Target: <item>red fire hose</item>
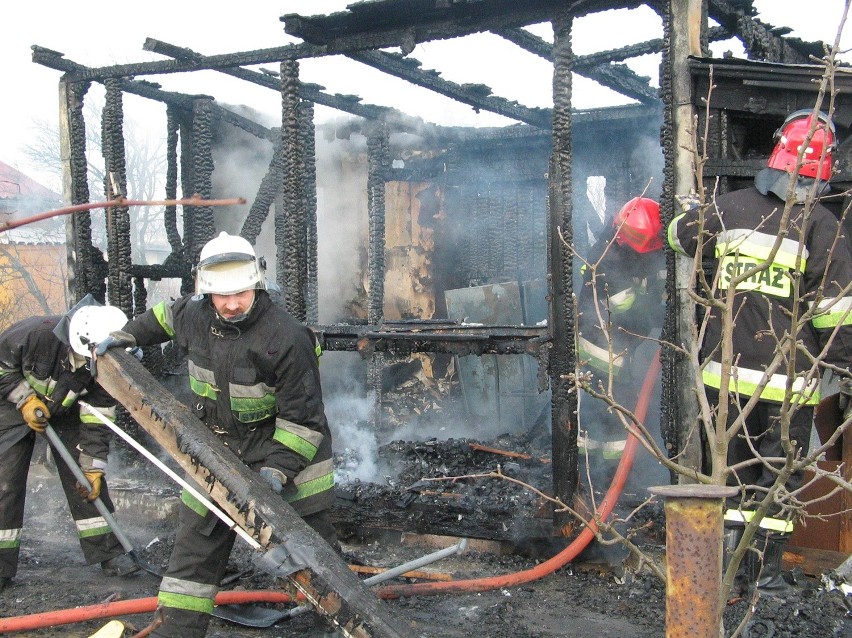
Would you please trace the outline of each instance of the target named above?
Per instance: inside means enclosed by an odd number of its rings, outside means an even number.
[[[14,617],[0,618],[0,633],[35,629],[123,615],[131,615],[156,611],[157,596],[104,603],[70,609]],[[276,603],[286,603],[293,602],[292,596],[283,592],[267,590],[256,590],[254,591],[226,591],[218,593],[215,599],[217,605],[239,604],[263,602]]]
[[[593,540],[597,525],[593,520],[572,543],[558,554],[530,569],[505,575],[475,579],[452,581],[392,585],[380,588],[377,595],[381,598],[389,599],[406,596],[429,595],[466,592],[479,592],[516,586],[539,579],[552,573],[573,560]],[[604,520],[608,517],[618,500],[630,471],[638,444],[636,437],[629,432],[625,448],[614,477],[612,483],[598,509],[600,519]],[[660,371],[659,348],[655,354],[644,379],[634,413],[637,420],[641,421],[645,418],[656,379]]]
[[[521,585],[547,576],[569,563],[591,542],[597,529],[596,522],[590,521],[589,525],[561,552],[531,569],[499,576],[465,580],[393,585],[380,588],[376,592],[379,598],[388,599],[411,596],[479,592]],[[0,633],[40,628],[126,614],[129,615],[155,611],[157,604],[157,597],[114,602],[51,612],[6,618],[0,618]],[[600,519],[605,520],[612,511],[623,489],[632,466],[638,444],[636,437],[629,432],[625,449],[611,484],[598,509]],[[279,591],[258,590],[252,591],[221,591],[216,598],[216,605],[262,602],[283,603],[292,602],[292,596]],[[634,412],[637,420],[642,421],[646,416],[655,382],[661,368],[658,349],[646,374]]]

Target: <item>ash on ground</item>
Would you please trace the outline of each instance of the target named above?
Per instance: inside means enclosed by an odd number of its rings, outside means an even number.
[[[389,474],[380,484],[361,481],[340,483],[336,510],[346,561],[355,566],[392,567],[435,551],[439,531],[466,528],[472,541],[482,537],[499,539],[479,546],[472,542],[466,550],[421,569],[428,573],[419,579],[397,578],[389,583],[479,579],[527,572],[564,549],[568,540],[553,540],[548,513],[539,496],[524,487],[503,479],[468,478],[432,482],[423,479],[486,474],[500,464],[502,469],[534,486],[549,485],[547,458],[518,439],[503,437],[487,442],[486,447],[530,456],[511,458],[476,448],[480,443],[467,439],[392,442],[380,448],[380,458]],[[610,636],[637,638],[665,637],[665,588],[662,582],[616,552],[617,560],[593,544],[577,558],[541,577],[506,588],[381,600],[381,609],[412,628],[408,638],[528,638]],[[130,578],[104,577],[97,566],[85,566],[58,481],[50,462],[33,465],[28,484],[29,492],[19,572],[11,587],[0,595],[0,613],[4,618],[47,612],[59,612],[100,602],[155,597],[160,580],[144,571]],[[783,599],[760,598],[741,635],[745,638],[827,638],[852,636],[851,600],[839,588],[843,581],[830,573],[813,579],[799,574],[795,590]],[[133,466],[136,478],[112,480],[110,488],[117,507],[116,517],[144,560],[160,570],[165,568],[174,538],[177,491],[158,475]],[[213,618],[209,638],[264,636],[328,636],[315,627],[311,613],[263,629]],[[282,583],[255,568],[257,553],[238,539],[222,589],[280,589]],[[109,619],[101,618],[66,624],[55,624],[15,633],[21,636],[90,636]],[[638,539],[649,555],[663,554],[661,511],[651,509],[631,524],[646,530]],[[728,636],[749,613],[750,601],[737,599],[726,607],[725,618]],[[154,616],[150,613],[117,616],[127,625],[126,638],[143,629]],[[624,510],[630,510],[642,495],[627,495]],[[260,605],[283,612],[288,605]],[[524,546],[522,532],[534,540]]]

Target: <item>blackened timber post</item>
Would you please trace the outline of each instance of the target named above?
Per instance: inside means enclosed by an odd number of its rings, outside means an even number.
[[[89,82],[71,82],[63,78],[59,83],[60,158],[62,166],[63,199],[71,205],[88,203],[90,198],[87,169],[85,120],[83,113],[84,100],[90,86]],[[105,301],[106,285],[95,269],[95,265],[103,263],[103,259],[95,259],[96,248],[92,244],[91,217],[90,211],[82,211],[66,217],[66,230],[68,290],[72,305],[90,293],[101,302]]]
[[[127,197],[127,181],[126,158],[123,129],[124,122],[123,107],[123,94],[115,79],[105,80],[106,96],[102,115],[102,151],[105,169],[104,184],[104,195],[106,200],[111,200],[119,196]],[[106,235],[108,239],[108,289],[109,303],[119,308],[128,316],[132,316],[133,308],[132,290],[130,274],[132,263],[130,214],[128,206],[114,206],[106,209]]]
[[[209,98],[199,98],[193,102],[191,129],[191,139],[188,147],[184,147],[183,151],[190,158],[186,161],[191,170],[190,178],[191,190],[204,198],[210,198],[212,194],[212,177],[214,166],[212,147],[212,134],[213,104]],[[196,264],[201,250],[206,243],[215,236],[215,221],[212,206],[194,206],[184,211],[185,219],[188,215],[189,221],[184,240],[187,247],[190,264]]]
[[[370,128],[368,139],[368,196],[369,232],[368,255],[369,287],[368,321],[370,325],[377,326],[383,321],[385,264],[385,226],[386,204],[385,189],[389,166],[389,133],[386,123],[376,121]],[[374,422],[379,427],[382,422],[381,402],[382,398],[382,379],[385,355],[381,352],[372,352],[368,364],[367,381],[374,398]]]
[[[319,323],[318,279],[319,275],[318,264],[318,237],[316,147],[315,142],[316,128],[314,119],[314,103],[303,99],[300,101],[301,124],[304,158],[304,188],[306,227],[306,284],[305,297],[307,322],[311,325],[315,325]]]
[[[554,33],[553,62],[553,147],[548,178],[548,244],[549,314],[548,325],[552,340],[549,371],[552,390],[552,449],[553,495],[570,506],[577,486],[578,475],[577,426],[577,396],[570,378],[576,367],[574,344],[575,330],[572,283],[573,279],[571,165],[572,160],[571,101],[573,56],[571,46],[572,16],[567,12],[562,12],[552,21]],[[568,524],[568,514],[556,512],[554,516],[554,527],[561,531]]]
[[[299,90],[299,65],[297,60],[284,60],[280,66],[282,109],[282,122],[281,131],[284,149],[284,179],[281,211],[276,206],[275,223],[275,242],[277,249],[277,279],[282,291],[285,307],[299,321],[306,321],[305,285],[307,268],[305,254],[306,236],[304,186],[304,159]]]

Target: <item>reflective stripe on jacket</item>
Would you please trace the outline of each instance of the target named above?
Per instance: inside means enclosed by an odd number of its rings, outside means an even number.
[[[333,497],[333,482],[331,437],[324,411],[314,335],[312,331],[272,303],[265,291],[257,291],[257,298],[247,318],[235,323],[221,321],[207,297],[182,297],[170,305],[159,304],[126,325],[125,330],[133,335],[142,347],[172,339],[187,352],[190,388],[196,415],[251,468],[269,467],[280,470],[289,478],[284,496],[302,516],[330,507]]]
[[[843,292],[852,280],[852,264],[848,240],[838,235],[839,223],[826,207],[816,204],[806,221],[803,205],[793,205],[787,228],[780,228],[785,203],[773,195],[763,195],[753,187],[718,196],[704,214],[703,261],[715,271],[719,298],[733,280],[756,266],[766,267],[737,283],[732,344],[736,359],[732,370],[730,390],[750,397],[758,391],[768,366],[775,359],[777,347],[791,331],[791,317],[803,317],[808,311],[819,310],[797,332],[798,348],[806,350],[807,354],[793,350],[796,377],[790,381],[794,400],[813,405],[819,401],[818,380],[809,375],[812,361],[829,343],[826,362],[849,369],[852,350],[852,297]],[[694,256],[699,249],[699,209],[693,209],[673,219],[668,228],[668,242],[673,249],[687,256]],[[704,384],[718,389],[721,384],[721,318],[714,308],[710,314],[701,355],[709,360],[703,373]],[[782,402],[787,392],[786,365],[783,361],[768,378],[760,394],[762,400]],[[765,264],[776,242],[779,246],[770,264]]]

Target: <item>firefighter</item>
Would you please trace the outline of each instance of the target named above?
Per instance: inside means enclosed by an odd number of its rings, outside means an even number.
[[[849,285],[852,280],[852,260],[835,215],[814,199],[828,189],[836,140],[834,125],[824,113],[804,110],[791,113],[775,133],[775,145],[765,168],[756,175],[753,186],[715,197],[704,213],[704,231],[700,237],[704,267],[716,277],[715,299],[725,298],[731,279],[766,261],[770,251],[780,238],[780,245],[767,269],[736,283],[731,341],[734,355],[728,387],[730,400],[727,426],[729,430],[749,400],[759,393],[759,399],[727,446],[728,484],[741,488],[738,497],[730,500],[725,513],[725,547],[732,550],[739,544],[745,524],[752,520],[767,491],[775,482],[780,463],[766,460],[786,457],[781,436],[782,403],[789,401],[792,407],[789,425],[789,439],[801,453],[806,452],[811,436],[814,408],[819,401],[819,374],[812,373],[816,356],[826,353],[821,367],[847,379],[852,351],[852,321]],[[789,495],[802,485],[802,473],[795,473],[786,484],[786,493],[775,498],[755,535],[754,547],[763,553],[762,572],[756,551],[748,553],[740,587],[756,586],[764,592],[783,592],[788,586],[783,577],[781,556],[795,525]],[[722,376],[722,325],[719,309],[711,306],[702,347],[703,383],[711,406],[718,405]],[[673,219],[668,228],[668,241],[675,251],[691,257],[699,250],[699,207],[695,207]],[[805,317],[812,310],[809,323],[795,333],[796,343],[790,348],[791,318]],[[788,222],[781,220],[789,194],[793,200]],[[780,362],[760,389],[764,374],[773,361]],[[810,130],[813,135],[805,147]]]
[[[663,245],[662,230],[658,203],[646,197],[636,197],[627,202],[614,218],[609,236],[600,239],[594,246],[595,252],[583,268],[584,285],[579,295],[578,363],[594,375],[593,389],[606,388],[611,374],[614,398],[629,409],[633,408],[649,362],[645,338],[659,332],[663,319],[665,266],[662,250]],[[581,459],[588,457],[591,468],[604,470],[593,474],[592,479],[605,483],[611,477],[626,445],[626,429],[603,400],[583,395],[581,399],[580,424],[578,443]]]
[[[108,347],[148,346],[172,340],[187,352],[190,386],[195,414],[248,466],[258,472],[325,540],[338,550],[336,533],[326,513],[333,499],[332,438],[324,411],[318,364],[320,349],[315,334],[280,307],[273,304],[265,286],[265,260],[257,258],[251,244],[246,239],[223,232],[203,246],[196,270],[196,294],[154,306],[100,344],[96,352],[103,353]],[[157,597],[165,620],[151,635],[162,637],[199,638],[206,634],[216,594],[235,540],[235,532],[184,491],[175,545]]]
[[[0,591],[8,586],[16,574],[19,557],[29,468],[38,434],[45,431],[48,420],[68,449],[76,451],[80,465],[90,485],[91,491],[78,484],[71,470],[63,463],[57,463],[58,475],[76,527],[86,564],[99,563],[104,574],[126,576],[138,571],[138,567],[127,554],[94,503],[99,497],[110,511],[114,511],[105,479],[111,433],[103,424],[79,405],[77,399],[84,396],[87,402],[114,419],[115,401],[93,379],[88,365],[91,354],[85,343],[105,336],[127,321],[120,309],[101,305],[88,295],[64,316],[36,316],[22,320],[0,333],[0,394],[4,399],[0,404],[0,466],[3,476],[0,482]]]

